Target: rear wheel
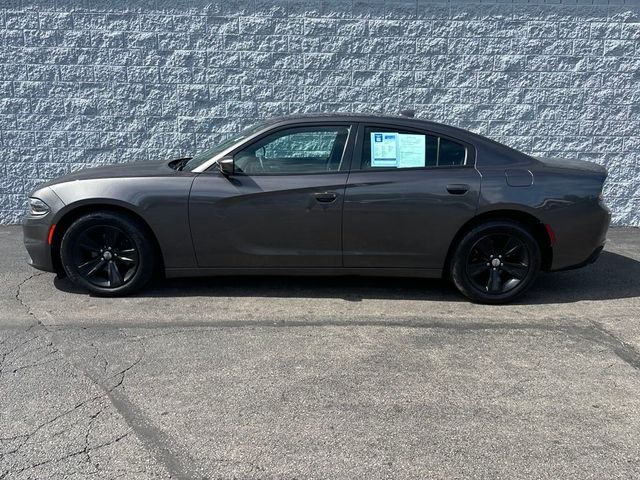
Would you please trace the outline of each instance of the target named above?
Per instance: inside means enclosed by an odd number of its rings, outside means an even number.
[[[481,303],[506,303],[513,300],[525,292],[532,284],[540,270],[541,258],[540,247],[527,228],[518,223],[510,221],[490,221],[467,232],[460,241],[453,255],[450,274],[455,286],[468,298]]]
[[[73,222],[63,236],[61,244],[61,258],[63,267],[68,277],[77,285],[96,294],[104,296],[116,296],[129,294],[143,287],[151,279],[154,269],[154,255],[153,244],[147,236],[145,227],[138,221],[125,215],[111,212],[96,212],[82,216]]]

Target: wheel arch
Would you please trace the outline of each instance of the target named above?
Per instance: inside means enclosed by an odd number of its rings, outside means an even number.
[[[58,276],[63,277],[66,275],[62,266],[60,251],[61,242],[65,232],[74,221],[85,214],[99,212],[103,212],[118,213],[133,218],[143,226],[152,242],[158,264],[157,272],[164,272],[164,261],[163,254],[156,236],[153,230],[145,219],[132,208],[125,205],[102,202],[96,203],[86,203],[69,206],[55,222],[55,227],[52,238],[51,245],[52,264]]]
[[[519,210],[511,209],[501,209],[484,212],[475,216],[465,223],[458,231],[450,244],[447,254],[443,271],[444,276],[449,270],[452,255],[456,247],[464,235],[473,228],[488,221],[501,220],[515,221],[526,227],[534,237],[540,248],[542,260],[541,269],[548,272],[551,268],[553,257],[553,252],[552,241],[544,224],[533,214]]]

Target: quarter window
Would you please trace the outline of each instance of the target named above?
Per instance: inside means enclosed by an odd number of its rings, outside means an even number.
[[[300,174],[339,171],[345,146],[349,131],[349,126],[322,126],[320,127],[300,127],[283,130],[270,135],[252,144],[234,155],[234,168],[240,173],[255,175],[268,174]]]
[[[466,148],[462,145],[454,141],[439,137],[438,157],[436,166],[452,166],[463,165],[465,162],[466,152]]]
[[[361,169],[396,168],[414,168],[460,166],[466,164],[466,147],[460,143],[441,137],[413,132],[380,128],[366,127],[365,132]]]

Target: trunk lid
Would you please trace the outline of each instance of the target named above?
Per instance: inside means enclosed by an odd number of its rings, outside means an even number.
[[[592,162],[581,160],[571,159],[537,157],[536,159],[546,166],[553,168],[559,168],[577,171],[590,172],[602,175],[604,180],[607,174],[607,169],[603,166]]]

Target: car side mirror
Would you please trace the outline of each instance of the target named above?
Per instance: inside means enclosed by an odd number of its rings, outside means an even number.
[[[217,164],[221,173],[226,176],[233,175],[234,171],[234,161],[232,157],[226,157],[217,161]]]

